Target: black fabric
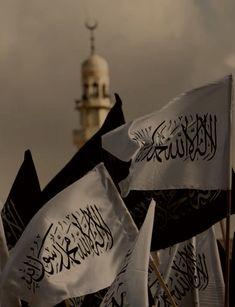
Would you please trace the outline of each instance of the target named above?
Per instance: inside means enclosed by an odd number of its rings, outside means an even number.
[[[158,250],[188,239],[205,230],[225,217],[226,215],[227,191],[220,191],[184,189],[180,190],[141,191],[132,190],[124,200],[124,201],[139,229],[143,222],[149,205],[152,198],[156,201],[155,217],[152,237],[151,250]],[[234,187],[234,171],[233,174],[232,207],[232,212],[234,213],[235,190]]]
[[[17,174],[9,194],[5,203],[2,210],[2,218],[4,230],[8,247],[10,249],[14,246],[20,237],[23,231],[33,216],[39,209],[41,205],[40,197],[41,193],[40,185],[30,150],[26,150],[24,156],[24,160]]]
[[[72,158],[65,166],[47,185],[42,192],[42,202],[45,203],[54,196],[61,191],[79,179],[98,164],[101,162],[104,162],[104,164],[112,178],[117,187],[119,181],[127,176],[129,172],[129,167],[130,163],[124,162],[118,159],[106,151],[102,148],[101,137],[104,134],[112,130],[125,123],[124,116],[122,110],[122,104],[121,100],[117,94],[115,94],[116,102],[108,114],[102,126],[98,132],[89,140],[83,146]]]

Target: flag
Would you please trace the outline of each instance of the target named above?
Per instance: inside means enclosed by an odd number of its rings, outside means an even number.
[[[211,189],[214,181],[208,178],[209,174],[217,172],[216,178],[219,180],[223,178],[223,175],[228,177],[227,164],[228,159],[222,160],[222,171],[219,173],[217,166],[208,172],[205,167],[199,167],[205,163],[212,166],[213,160],[207,161],[206,159],[202,161],[200,156],[202,143],[196,150],[197,138],[198,135],[203,136],[203,131],[206,133],[210,126],[207,120],[212,113],[209,113],[202,118],[206,120],[195,128],[195,117],[191,117],[191,124],[188,117],[181,116],[181,128],[185,133],[180,135],[183,136],[189,130],[185,129],[191,125],[191,135],[186,134],[187,140],[191,140],[191,150],[194,148],[198,155],[198,160],[189,158],[181,161],[181,165],[185,163],[185,167],[176,172],[174,167],[166,168],[164,177],[160,171],[163,167],[163,164],[167,166],[181,158],[176,156],[175,159],[163,159],[160,163],[157,158],[159,151],[155,151],[155,159],[148,162],[146,161],[135,162],[135,158],[132,159],[132,166],[141,167],[151,163],[152,167],[147,168],[149,176],[144,182],[145,187],[140,186],[134,190],[131,189],[128,195],[123,196],[124,201],[139,229],[142,224],[150,202],[152,198],[156,201],[156,207],[153,233],[151,250],[158,250],[188,239],[205,230],[226,216],[227,191],[221,189],[223,185],[216,185]],[[231,78],[226,78],[221,81],[195,90],[190,91],[169,103],[165,108],[148,116],[143,117],[146,121],[147,128],[135,134],[132,128],[137,126],[140,122],[143,126],[145,121],[138,120],[120,127],[103,136],[102,139],[103,146],[114,154],[123,159],[126,153],[125,159],[127,160],[132,157],[133,152],[137,149],[143,153],[141,150],[139,139],[143,136],[145,140],[141,146],[148,144],[147,137],[151,131],[155,131],[150,124],[150,119],[153,120],[155,115],[162,123],[163,119],[162,114],[174,110],[179,106],[181,109],[181,101],[184,106],[189,108],[188,112],[194,112],[195,108],[191,106],[192,100],[194,106],[199,108],[203,101],[203,108],[206,103],[208,97],[208,106],[196,114],[196,120],[201,121],[200,117],[209,107],[212,100],[215,102],[216,108],[213,106],[212,111],[216,111],[223,102],[224,109],[228,111]],[[224,148],[224,152],[221,156],[226,155],[228,144],[223,147],[222,143],[229,140],[227,136],[223,139],[220,147],[218,142],[223,131],[220,134],[218,130],[222,126],[218,124],[222,117],[218,116],[216,124],[216,143],[220,148],[215,155],[219,160],[221,148]],[[199,180],[195,187],[189,185],[184,188],[180,185],[182,177],[188,185],[190,181],[186,175],[190,174],[192,181],[202,173],[203,181]],[[169,189],[169,181],[173,178],[180,178],[176,186]],[[136,168],[136,172],[140,170],[137,181],[144,178],[142,170]],[[204,182],[207,177],[209,186],[203,185],[199,190],[198,185]],[[130,186],[127,180],[131,178],[131,171],[125,182],[128,191]],[[127,133],[135,135],[132,140],[127,137]],[[173,134],[168,141],[174,141],[176,136]],[[234,202],[232,200],[232,213],[235,212]],[[117,142],[120,146],[115,145],[116,139],[119,135],[119,141]],[[184,125],[183,121],[187,119],[189,124]],[[235,189],[233,187],[232,198],[235,198],[234,193]],[[205,139],[209,149],[209,143],[207,138]],[[160,125],[156,121],[156,128]],[[171,121],[171,127],[173,127],[173,121]],[[178,138],[178,145],[185,143],[180,143]],[[165,190],[161,185],[165,184]],[[234,171],[233,173],[233,184],[234,182]],[[124,180],[121,184],[122,188]],[[229,118],[229,111],[227,115]],[[157,184],[161,181],[160,185]],[[208,136],[212,134],[206,134]]]
[[[62,190],[83,176],[96,165],[102,161],[104,163],[116,186],[119,181],[128,175],[129,167],[129,163],[121,161],[103,149],[101,145],[101,135],[125,123],[124,116],[122,110],[122,102],[118,94],[115,94],[116,102],[108,114],[100,130],[89,140],[83,146],[72,158],[65,166],[45,187],[42,192],[42,205],[44,204]],[[84,304],[88,305],[88,301],[99,301],[100,297],[100,293],[95,294],[90,294],[84,298]],[[105,290],[101,290],[102,294]]]
[[[122,110],[122,104],[121,100],[117,94],[115,94],[116,102],[108,114],[102,126],[94,136],[84,144],[84,145],[72,158],[65,166],[47,185],[42,192],[42,202],[45,203],[59,192],[86,174],[90,170],[100,162],[104,162],[105,165],[113,180],[116,185],[121,179],[125,178],[128,174],[129,168],[129,164],[119,160],[103,149],[101,145],[101,136],[105,133],[125,123],[124,116]]]
[[[137,226],[140,228],[142,224],[149,205],[150,200],[154,199],[156,203],[156,207],[151,250],[155,251],[186,240],[205,230],[222,219],[226,217],[227,191],[219,190],[207,190],[185,189],[176,189],[174,190],[138,191],[131,191],[126,198],[123,199]],[[232,203],[235,199],[234,196],[232,196]],[[233,191],[232,195],[234,195],[234,187]]]
[[[6,241],[1,215],[0,217],[0,273],[1,273],[7,261],[9,256],[9,252],[7,247],[7,243]],[[21,306],[19,299],[13,294],[15,293],[7,293],[0,288],[0,306],[3,307],[8,306],[13,307],[17,307]]]
[[[131,161],[129,175],[119,184],[123,196],[127,195],[130,190],[145,190],[192,189],[212,190],[219,189],[229,189],[230,159],[231,115],[231,89],[232,77],[228,76],[217,82],[189,91],[174,99],[159,111],[142,117],[115,129],[102,136],[102,147],[123,161]]]
[[[127,251],[136,238],[138,231],[117,190],[102,162],[83,177],[57,195],[41,208],[28,225],[20,239],[17,243],[2,273],[1,285],[5,291],[14,291],[19,297],[35,307],[44,306],[52,306],[67,298],[82,296],[110,286],[119,270],[122,260]]]
[[[155,212],[155,216],[151,249],[155,251],[186,240],[207,229],[214,224],[226,217],[227,191],[221,190],[207,190],[185,189],[177,189],[173,190],[141,191],[131,191],[126,198],[123,199],[134,220],[139,229],[142,224],[148,208],[151,199],[155,200],[157,209]],[[235,201],[235,174],[232,169],[232,212],[234,215]]]
[[[30,150],[26,150],[24,156],[24,160],[17,174],[9,194],[5,203],[2,210],[1,214],[8,247],[10,249],[15,245],[17,241],[20,237],[26,226],[37,211],[40,207],[40,200],[41,192],[40,185]]]
[[[119,306],[126,307],[130,306],[141,307],[148,306],[148,272],[150,253],[150,249],[154,216],[155,204],[153,200],[149,207],[144,223],[140,230],[139,234],[133,247],[130,248],[125,257],[120,270],[116,277],[115,281],[113,283],[106,294],[100,306],[100,307],[113,306]]]
[[[186,241],[177,244],[169,248],[159,251],[159,259],[160,263],[158,267],[161,274],[170,291],[172,297],[177,305],[177,306],[182,307],[195,306],[200,307],[220,307],[224,306],[224,282],[223,277],[216,240],[213,228],[211,227],[206,231]],[[154,297],[156,306],[171,306],[168,298],[158,282],[152,282],[151,290]]]
[[[101,303],[105,295],[109,288],[109,287],[106,288],[101,290],[95,293],[89,294],[85,296],[83,301],[81,305],[82,306],[70,306],[73,307],[90,307],[99,306]]]

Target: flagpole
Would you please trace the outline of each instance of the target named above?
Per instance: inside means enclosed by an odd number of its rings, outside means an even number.
[[[70,307],[70,305],[68,301],[69,300],[64,300],[65,305],[66,307]]]
[[[231,205],[231,190],[227,191],[227,205],[226,224],[226,245],[225,252],[226,250],[225,269],[225,298],[224,307],[229,307],[229,289],[230,271],[230,223]]]
[[[225,249],[226,245],[226,231],[224,225],[224,220],[222,220],[218,223],[220,223],[220,227],[223,240],[223,246]]]
[[[225,292],[224,307],[229,307],[229,289],[230,269],[230,225],[231,205],[231,197],[232,193],[231,189],[232,185],[232,166],[231,161],[232,139],[231,135],[232,133],[231,129],[232,125],[232,107],[233,91],[232,93],[233,87],[233,79],[231,74],[229,77],[229,84],[230,88],[229,92],[230,110],[230,118],[229,125],[230,125],[229,129],[230,133],[229,150],[229,180],[229,189],[227,192],[226,216],[226,245],[225,252],[226,250],[225,271]]]
[[[177,306],[171,294],[170,293],[170,292],[161,275],[155,263],[154,262],[152,257],[150,257],[150,263],[159,281],[159,282],[166,294],[169,299],[170,302],[173,307],[177,307]]]

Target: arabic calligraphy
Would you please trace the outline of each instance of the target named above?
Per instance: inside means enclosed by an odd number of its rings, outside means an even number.
[[[51,223],[43,237],[38,234],[35,239],[19,270],[21,273],[21,278],[29,289],[35,292],[38,287],[40,287],[40,283],[43,279],[59,273],[65,270],[70,270],[75,266],[80,265],[88,256],[99,256],[105,251],[110,250],[113,246],[113,237],[110,229],[104,220],[99,209],[96,205],[90,205],[85,209],[80,209],[77,211],[67,215],[64,219],[55,223]]]
[[[143,222],[143,216],[145,216],[151,199],[154,199],[157,205],[158,210],[155,213],[155,217],[154,232],[155,238],[163,236],[161,232],[171,225],[173,221],[179,220],[187,215],[192,214],[214,203],[223,201],[223,191],[217,190],[206,190],[184,189],[177,189],[173,190],[160,190],[138,191],[131,191],[128,196],[124,200],[136,224],[140,228]]]
[[[207,114],[201,115],[196,114],[195,116],[180,116],[175,120],[163,121],[154,129],[150,126],[139,131],[135,131],[131,134],[133,135],[132,139],[140,144],[140,149],[135,158],[136,163],[144,161],[148,162],[153,160],[160,163],[169,160],[178,158],[179,159],[195,161],[196,160],[202,160],[209,161],[214,158],[217,148],[217,119],[216,115]]]
[[[158,202],[159,206],[157,214],[158,224],[159,229],[165,228],[170,222],[174,220],[178,220],[188,214],[191,214],[211,204],[217,199],[221,192],[218,190],[195,190],[191,189],[185,190],[168,190],[167,193],[163,190],[161,191],[157,191],[152,193],[152,197]]]
[[[204,291],[208,286],[209,280],[209,276],[207,267],[206,258],[204,253],[197,253],[192,243],[186,243],[182,248],[178,250],[173,260],[171,267],[171,273],[167,285],[174,300],[178,304],[186,297],[188,293],[194,291],[192,290],[197,289],[200,291]],[[155,306],[162,307],[171,306],[171,303],[164,291],[156,296],[156,283],[159,288],[159,281],[151,281],[150,288],[152,288],[155,293],[154,294],[155,299],[157,299],[157,305]]]

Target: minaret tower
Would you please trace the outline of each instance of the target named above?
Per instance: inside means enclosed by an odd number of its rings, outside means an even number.
[[[85,22],[86,27],[90,32],[90,55],[82,64],[81,78],[82,84],[82,96],[80,100],[76,100],[76,109],[79,113],[80,123],[79,129],[73,131],[73,141],[78,149],[89,139],[93,136],[96,131],[101,127],[107,114],[112,106],[109,91],[109,70],[107,61],[103,58],[95,53],[95,39],[94,32],[98,25],[96,21],[92,23]]]

